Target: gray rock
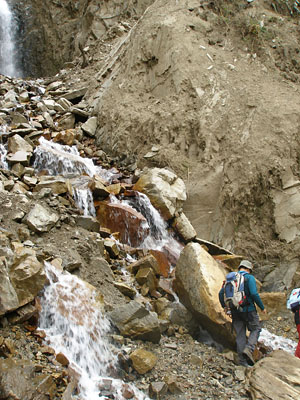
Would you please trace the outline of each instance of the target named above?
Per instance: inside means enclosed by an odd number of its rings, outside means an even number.
[[[47,232],[58,222],[59,218],[59,216],[54,212],[50,211],[44,207],[38,204],[36,204],[26,217],[25,221],[29,228],[36,232],[42,233],[43,232]]]
[[[150,312],[143,306],[134,300],[129,303],[119,307],[115,308],[115,310],[110,313],[110,318],[115,326],[116,325],[120,332],[124,336],[128,336],[134,339],[138,339],[143,340],[150,341],[157,344],[160,340],[161,335],[160,331],[159,322],[156,314]]]
[[[96,136],[95,135],[96,130],[97,126],[97,117],[90,117],[81,127],[81,129],[88,135],[92,137]]]

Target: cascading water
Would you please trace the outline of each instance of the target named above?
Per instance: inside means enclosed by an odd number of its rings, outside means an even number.
[[[79,378],[78,384],[79,392],[78,397],[71,397],[83,400],[96,400],[107,399],[107,392],[117,400],[124,400],[123,390],[132,392],[132,399],[139,400],[149,400],[144,394],[131,385],[125,384],[122,380],[111,378],[112,372],[116,371],[117,360],[107,337],[111,325],[102,312],[100,304],[97,300],[95,291],[77,277],[70,274],[59,271],[46,261],[45,267],[49,283],[41,298],[40,329],[45,331],[49,344],[55,349],[56,353],[63,353],[69,361],[69,366]]]
[[[15,77],[17,74],[14,57],[14,19],[12,14],[6,1],[4,0],[0,0],[0,73],[7,76]]]
[[[5,145],[0,144],[0,168],[2,168],[7,169],[8,167],[6,160],[7,151],[5,147],[3,146]]]

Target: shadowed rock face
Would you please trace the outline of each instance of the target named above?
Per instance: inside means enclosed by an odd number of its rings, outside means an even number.
[[[16,30],[16,52],[18,56],[18,69],[22,72],[22,76],[28,76],[35,77],[55,75],[64,64],[73,60],[74,56],[80,54],[79,46],[82,50],[87,44],[89,37],[100,39],[113,24],[117,21],[120,16],[140,15],[152,1],[148,0],[140,1],[138,5],[133,7],[131,1],[103,2],[85,0],[71,1],[66,2],[61,0],[56,1],[52,0],[46,2],[41,0],[13,0],[11,5],[17,25]]]

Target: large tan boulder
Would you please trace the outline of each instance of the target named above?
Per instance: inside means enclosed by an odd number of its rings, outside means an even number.
[[[183,180],[177,177],[177,175],[166,169],[154,168],[152,169],[147,169],[140,177],[134,186],[134,190],[136,190],[146,194],[155,208],[159,210],[166,219],[169,219],[173,217],[177,211],[181,211],[183,204],[186,199],[186,188]]]
[[[43,288],[46,281],[46,276],[43,264],[40,263],[37,258],[34,250],[26,247],[19,243],[14,243],[14,252],[15,256],[12,265],[10,266],[9,273],[10,280],[17,294],[19,303],[19,307],[28,303],[34,299],[42,288]]]
[[[251,400],[299,400],[300,396],[300,388],[299,384],[300,380],[300,359],[282,350],[276,350],[269,356],[264,358],[255,364],[253,368],[248,371],[248,389],[251,395]]]
[[[224,314],[224,312],[219,302],[218,295],[220,289],[225,278],[225,269],[217,263],[210,254],[203,249],[199,243],[189,243],[182,251],[176,267],[174,288],[180,299],[187,309],[192,312],[204,329],[208,330],[217,339],[221,338],[229,344],[233,344],[233,336],[231,332],[231,323]]]

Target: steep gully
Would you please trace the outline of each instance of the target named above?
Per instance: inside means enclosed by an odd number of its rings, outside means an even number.
[[[125,384],[119,379],[111,378],[113,371],[116,367],[116,358],[111,344],[106,340],[106,336],[110,329],[110,323],[97,305],[96,294],[90,291],[81,280],[70,274],[59,271],[50,264],[46,262],[45,267],[49,281],[41,299],[41,308],[39,328],[45,331],[48,341],[57,353],[62,353],[67,357],[74,372],[79,377],[80,399],[105,399],[107,391],[107,378],[110,382],[109,392],[116,399],[123,399],[123,393],[125,389],[133,392],[136,399],[148,398],[131,385],[125,388]],[[91,160],[82,158],[75,147],[63,146],[40,138],[40,144],[35,151],[35,160],[34,167],[37,173],[46,170],[49,175],[60,175],[71,178],[73,183],[73,194],[75,202],[85,215],[95,216],[96,212],[94,207],[92,194],[88,187],[85,177],[98,175],[107,181],[114,179],[114,171],[109,171],[95,166]],[[162,250],[167,243],[178,259],[182,247],[167,230],[167,225],[145,195],[139,193],[134,199],[123,200],[111,195],[109,200],[113,203],[123,203],[130,207],[134,207],[145,216],[147,223],[144,228],[143,239],[140,245],[142,248]],[[13,59],[13,53],[12,16],[5,1],[0,0],[1,40],[0,46],[1,58],[0,72],[6,75],[16,76]],[[293,344],[271,335],[263,329],[261,339],[265,344],[274,348],[285,348],[289,351],[293,351]],[[7,168],[6,157],[7,151],[5,145],[0,144],[0,163],[3,168]],[[1,127],[0,133],[4,133],[6,127]]]

